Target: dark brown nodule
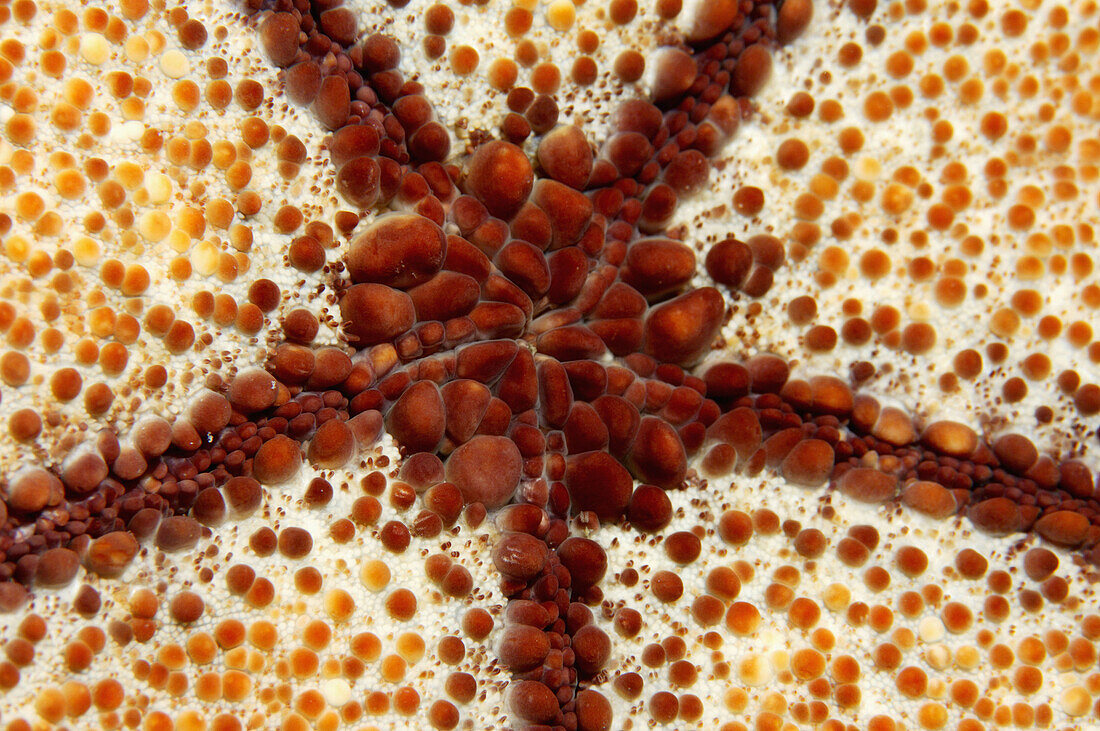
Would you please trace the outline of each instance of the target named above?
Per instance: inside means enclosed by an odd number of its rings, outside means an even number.
[[[684,365],[693,365],[708,351],[723,323],[725,304],[721,294],[714,288],[706,287],[685,294],[655,307],[650,311],[645,324],[645,352],[660,361]]]
[[[356,447],[355,439],[351,429],[346,423],[338,419],[330,419],[321,425],[316,431],[309,444],[307,455],[310,463],[318,467],[332,469],[342,467],[351,457],[355,453]]]
[[[686,474],[687,458],[683,443],[678,433],[666,422],[653,416],[646,416],[641,421],[627,461],[635,475],[642,481],[668,489],[680,486]]]
[[[745,49],[737,61],[733,74],[733,88],[743,96],[752,96],[764,86],[770,76],[772,64],[771,52],[762,44],[754,44]]]
[[[611,651],[611,644],[610,639],[605,632],[594,625],[589,624],[582,627],[573,634],[572,641],[572,648],[575,654],[575,666],[580,674],[590,677],[598,673],[608,661]]]
[[[893,498],[897,490],[898,481],[896,477],[872,468],[857,468],[846,471],[838,482],[838,489],[850,497],[862,502],[873,503],[879,503]]]
[[[539,573],[545,565],[549,551],[544,542],[532,536],[522,533],[510,533],[500,538],[492,552],[494,565],[501,574],[523,580],[531,579]]]
[[[928,481],[916,481],[906,486],[903,490],[901,496],[903,503],[910,507],[931,517],[942,519],[954,514],[958,508],[956,498],[948,489],[937,483]]]
[[[290,12],[277,12],[267,17],[259,29],[261,44],[272,63],[277,66],[282,67],[288,66],[296,56],[298,49],[299,34],[301,30],[299,23]]]
[[[172,598],[169,607],[170,614],[175,621],[181,624],[188,624],[197,621],[204,614],[205,604],[201,597],[193,591],[183,591]]]
[[[598,691],[590,689],[586,689],[579,692],[575,699],[575,711],[577,718],[577,725],[578,731],[610,731],[614,717],[612,708],[610,703],[604,695]]]
[[[283,323],[283,333],[288,341],[299,345],[308,346],[316,336],[319,330],[319,322],[312,312],[303,308],[296,308],[285,315]],[[314,366],[316,366],[316,358],[314,354]]]
[[[297,474],[302,464],[301,446],[298,442],[284,435],[277,435],[261,445],[253,460],[253,475],[259,482],[267,484],[281,484],[287,482]]]
[[[519,451],[512,440],[501,436],[478,435],[455,450],[446,461],[445,469],[447,480],[457,486],[467,504],[479,502],[491,509],[502,506],[512,497],[521,476],[523,464]]]
[[[813,0],[785,0],[780,7],[777,17],[776,26],[777,38],[781,44],[789,43],[799,37],[809,24],[813,16]]]
[[[352,342],[361,347],[367,346],[390,340],[412,327],[416,319],[413,303],[408,294],[384,285],[368,283],[354,285],[345,291],[340,301],[341,316]]]
[[[534,181],[533,170],[526,154],[519,147],[506,142],[494,141],[481,145],[468,162],[466,182],[469,191],[483,203],[492,215],[505,220],[509,219],[515,214],[530,195]]]
[[[419,492],[445,481],[444,465],[435,454],[427,453],[419,453],[409,457],[403,462],[400,472],[400,478]]]
[[[832,470],[834,459],[833,449],[828,443],[818,439],[809,439],[800,442],[794,446],[782,461],[780,469],[785,478],[796,484],[809,487],[813,487],[824,483]]]
[[[309,554],[313,546],[313,539],[308,530],[298,527],[287,527],[280,532],[278,540],[278,551],[287,558],[300,559]]]
[[[693,21],[688,29],[687,38],[690,42],[695,43],[709,40],[728,30],[738,16],[739,4],[734,0],[712,0],[711,2],[703,3],[698,6]]]
[[[656,72],[653,87],[653,98],[656,103],[671,102],[688,90],[696,78],[698,71],[696,60],[680,49],[670,48],[662,48],[654,55],[653,62],[656,68]]]
[[[508,695],[509,706],[519,718],[534,723],[547,724],[553,722],[561,713],[556,695],[543,683],[531,680],[513,681],[509,688]]]
[[[537,153],[537,159],[542,169],[552,178],[578,190],[583,190],[589,179],[593,165],[593,155],[591,147],[583,132],[573,125],[562,125],[545,135],[540,142]]]
[[[550,649],[549,636],[537,627],[521,624],[514,624],[503,631],[497,650],[498,654],[504,664],[514,673],[523,672],[542,665]]]
[[[80,567],[80,559],[74,551],[66,548],[53,548],[42,553],[39,557],[34,579],[37,586],[48,588],[58,588],[68,585],[76,576]]]
[[[380,217],[352,241],[346,260],[348,270],[354,282],[383,284],[401,289],[407,289],[427,281],[439,271],[446,256],[447,240],[442,230],[431,220],[419,215],[395,213]]]
[[[125,569],[136,555],[139,547],[135,538],[127,532],[117,531],[105,535],[92,541],[84,558],[84,563],[88,571],[110,578],[116,577],[122,574]]]
[[[53,499],[55,503],[61,499],[64,488],[59,479],[47,470],[40,468],[27,468],[16,473],[11,479],[3,495],[8,510],[12,512],[36,512],[42,509]]]
[[[1084,515],[1078,512],[1067,510],[1059,510],[1042,516],[1035,523],[1034,529],[1045,539],[1058,545],[1071,548],[1078,546],[1084,542],[1090,527],[1089,519]]]
[[[1015,502],[1003,497],[995,497],[970,506],[967,513],[971,520],[981,529],[995,535],[1003,535],[1015,532],[1021,527],[1021,520],[1019,508]]]
[[[612,521],[618,518],[630,502],[634,482],[629,473],[615,458],[603,451],[592,451],[570,457],[566,466],[565,483],[570,494],[573,512],[594,511],[601,521]]]
[[[671,501],[664,490],[652,485],[640,485],[632,494],[627,513],[628,521],[637,529],[649,532],[655,532],[663,528],[670,522],[672,515],[672,506]]]
[[[635,242],[629,247],[623,268],[620,272],[621,279],[647,297],[658,297],[678,290],[687,283],[695,272],[695,256],[693,251],[682,243],[668,239],[652,238]]]
[[[753,260],[752,250],[744,243],[732,238],[717,243],[708,250],[705,260],[705,264],[708,274],[716,281],[733,289],[739,288],[747,276],[752,266]]]
[[[162,521],[157,529],[155,540],[156,545],[161,549],[167,552],[186,550],[195,546],[202,533],[202,528],[195,520],[186,516],[170,516]]]
[[[263,490],[258,481],[250,477],[233,477],[222,488],[222,492],[232,517],[239,519],[249,516],[259,508],[263,499]]]
[[[590,539],[575,536],[567,539],[557,548],[557,554],[562,563],[569,571],[574,587],[584,588],[596,585],[605,576],[607,565],[607,558],[602,546]]]
[[[1024,569],[1029,578],[1034,581],[1043,581],[1050,577],[1059,566],[1059,560],[1056,554],[1046,548],[1038,547],[1030,550],[1024,555]]]

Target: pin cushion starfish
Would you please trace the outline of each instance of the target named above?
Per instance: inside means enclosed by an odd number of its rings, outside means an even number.
[[[257,1],[70,3],[16,0],[0,7],[0,331],[0,461],[0,722],[5,728],[276,729],[686,729],[1089,727],[1100,715],[1100,607],[1093,589],[1100,552],[1096,467],[1100,347],[1092,326],[1100,295],[1093,261],[1100,190],[1100,7],[1086,3],[664,0]]]

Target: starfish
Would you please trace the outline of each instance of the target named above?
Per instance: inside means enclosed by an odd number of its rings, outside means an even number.
[[[1099,624],[1091,583],[1100,532],[1089,453],[1100,389],[1061,347],[1099,357],[1087,318],[1074,320],[1069,299],[1095,309],[1088,203],[1099,153],[1086,121],[1094,105],[1079,78],[1095,58],[1096,32],[1063,30],[1096,10],[1054,8],[1038,41],[1036,8],[1000,12],[996,32],[1048,70],[1028,76],[996,45],[977,56],[995,11],[976,1],[961,24],[920,26],[924,5],[814,7],[806,0],[763,3],[549,4],[536,19],[535,6],[384,8],[284,2],[167,10],[128,0],[118,12],[13,3],[9,20],[20,29],[3,41],[10,206],[4,237],[11,268],[0,375],[16,395],[7,420],[15,455],[3,483],[0,598],[9,612],[0,681],[13,728],[65,722],[150,728],[432,726],[606,729],[648,725],[746,727],[981,728],[983,723],[1050,726],[1091,714]],[[481,65],[470,26],[500,16],[516,54]],[[929,159],[892,167],[909,143],[877,132],[908,117],[925,125]],[[964,107],[984,109],[989,97],[1020,99],[1018,111],[955,115],[930,104],[949,90]],[[881,64],[896,84],[870,88],[852,72],[860,63]],[[806,73],[807,47],[835,51],[837,67]],[[971,322],[931,323],[931,306],[977,314]],[[541,39],[574,37],[579,50],[563,79],[562,47]],[[440,61],[409,77],[413,37],[426,58]],[[1073,118],[1049,103],[1027,111],[1037,93],[1071,105]],[[893,272],[899,258],[915,292],[897,292]],[[974,191],[972,160],[982,160],[986,193]],[[624,44],[635,25],[647,31],[638,51]],[[1054,289],[1012,288],[1047,276]],[[474,111],[479,83],[491,101]],[[934,388],[946,405],[921,404]]]

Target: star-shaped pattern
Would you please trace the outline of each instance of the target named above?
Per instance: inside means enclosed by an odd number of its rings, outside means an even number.
[[[987,95],[1069,99],[1078,118],[1092,115],[1091,92],[1067,80],[1094,59],[1096,35],[1066,33],[1070,10],[1050,11],[1051,36],[1027,46],[1033,60],[1058,69],[1026,77],[1003,51],[951,56],[952,47],[977,47],[994,11],[973,2],[958,29],[941,22],[882,53],[888,27],[904,28],[923,6],[816,8],[808,1],[585,6],[520,3],[500,15],[516,54],[483,64],[470,25],[494,16],[495,6],[361,8],[327,3],[247,3],[243,12],[155,8],[130,0],[116,14],[14,3],[8,20],[23,29],[1,43],[9,85],[7,254],[12,262],[2,377],[17,393],[7,424],[17,450],[4,490],[3,605],[23,614],[5,645],[0,682],[28,720],[152,728],[357,727],[412,716],[433,727],[627,728],[636,723],[772,728],[794,725],[979,728],[986,722],[1045,726],[1092,712],[1097,621],[1086,566],[1100,535],[1088,445],[1099,393],[1090,373],[1037,343],[1059,340],[1093,357],[1092,326],[1063,313],[1067,296],[1095,307],[1088,217],[1072,219],[1084,191],[1094,192],[1096,142],[1047,103],[1033,132],[1013,136],[1015,114],[986,112],[974,128],[984,141],[948,154],[960,115],[926,106],[935,181],[919,162],[883,172],[892,143],[866,137],[916,103],[907,79],[943,48],[942,76],[929,71],[915,85],[924,100],[952,91],[966,108]],[[768,80],[796,66],[803,32],[843,36],[854,22],[895,85],[820,93],[833,79],[826,69],[777,107]],[[999,340],[955,353],[950,372],[933,364],[973,326],[931,324],[930,301],[899,301],[887,290],[901,237],[923,255],[907,258],[906,275],[946,311],[989,300],[978,322]],[[982,425],[911,402],[929,388],[922,364],[946,399],[966,398],[960,379],[1000,385],[1001,399]],[[480,82],[505,98],[492,131],[455,119],[455,104]],[[1010,46],[1031,38],[1036,9],[1002,11],[995,24]],[[1072,276],[1076,294],[972,283],[984,271],[991,282]],[[968,188],[970,158],[1004,139],[1015,148],[984,163],[988,197]],[[741,145],[774,151],[771,179],[729,164]],[[777,304],[776,293],[813,261],[815,291]],[[589,121],[574,107],[586,88],[618,89]],[[1067,408],[1033,407],[1038,430],[1021,427],[1018,408],[1055,390]],[[649,53],[614,46],[612,30],[651,29]],[[124,662],[142,691],[101,670],[94,682],[58,678]],[[836,43],[838,77],[865,59],[859,43]],[[463,81],[438,81],[440,66],[409,75],[409,55],[419,52]],[[554,33],[580,48],[563,79],[560,44],[539,48]],[[979,234],[987,216],[1014,233],[1006,248]],[[32,29],[45,91],[25,72]],[[858,95],[864,127],[843,125],[848,94]],[[843,296],[856,269],[876,298]],[[850,255],[843,246],[874,234],[886,245]],[[54,615],[84,618],[78,632],[59,633]],[[422,25],[420,50],[398,31],[412,20]],[[53,241],[79,221],[88,235],[70,244]],[[1003,673],[983,687],[967,674],[989,667]],[[835,135],[836,156],[817,137],[816,120]],[[1016,185],[1008,167],[1032,170],[1036,181]],[[976,265],[937,251],[948,240]],[[897,700],[870,699],[887,679]],[[96,106],[111,96],[120,126]],[[905,354],[895,375],[882,350]],[[116,425],[90,434],[84,416]],[[1017,542],[1022,531],[1056,549]],[[102,240],[126,255],[104,258]],[[100,211],[83,202],[94,185]]]

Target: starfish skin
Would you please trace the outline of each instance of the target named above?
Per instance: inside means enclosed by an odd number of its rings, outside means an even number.
[[[353,206],[387,205],[405,213],[356,226],[359,217],[346,213],[344,231],[354,238],[342,263],[351,281],[338,289],[342,331],[360,353],[308,348],[318,330],[317,318],[288,312],[268,370],[241,373],[199,398],[188,417],[198,432],[218,433],[201,456],[166,454],[149,472],[158,501],[124,507],[127,520],[98,526],[88,553],[98,574],[121,571],[135,549],[118,527],[169,550],[195,544],[200,528],[160,514],[185,512],[210,527],[263,510],[309,464],[337,473],[386,429],[402,452],[389,505],[403,511],[424,498],[419,515],[388,521],[370,536],[398,556],[414,541],[444,537],[465,503],[464,526],[478,539],[494,534],[492,547],[465,545],[471,564],[437,552],[423,566],[443,596],[478,598],[489,562],[501,575],[507,627],[494,635],[504,668],[516,672],[496,712],[512,722],[609,729],[625,710],[585,684],[602,685],[615,646],[588,606],[600,607],[626,644],[638,637],[637,620],[600,588],[606,566],[624,566],[593,541],[624,514],[634,528],[657,533],[673,564],[702,566],[719,546],[783,532],[811,565],[843,523],[830,505],[820,511],[830,530],[782,522],[765,506],[752,515],[718,501],[706,508],[716,530],[680,526],[686,506],[673,488],[702,484],[687,462],[698,453],[702,470],[716,482],[737,465],[746,480],[773,466],[791,483],[813,487],[834,479],[840,493],[863,502],[901,501],[939,519],[966,507],[975,524],[999,534],[1030,527],[1060,546],[1091,545],[1092,475],[1081,462],[1043,463],[1029,440],[1018,436],[986,442],[958,422],[933,422],[918,435],[913,420],[827,376],[791,381],[786,360],[769,355],[687,371],[707,353],[721,326],[727,304],[715,288],[689,289],[696,255],[675,237],[657,238],[674,213],[676,200],[706,180],[707,163],[748,107],[721,93],[756,91],[750,72],[705,71],[708,50],[662,57],[654,90],[666,112],[645,104],[625,108],[598,158],[575,127],[543,128],[536,170],[515,143],[481,143],[463,165],[445,165],[451,142],[416,86],[403,83],[393,43],[375,35],[345,55],[308,34],[302,51],[281,53],[279,21],[264,15],[258,31],[272,60],[309,82],[313,68],[358,73],[364,99],[318,79],[312,108],[335,133],[328,150],[339,167],[334,187]],[[732,601],[755,571],[742,560],[733,571],[709,570],[705,592],[665,570],[645,580],[659,601],[674,603],[688,590],[696,623],[755,637],[750,603]],[[705,267],[716,281],[759,298],[784,260],[783,244],[770,236],[742,243],[731,239],[710,250]],[[327,527],[337,545],[379,520],[386,478],[377,471],[362,479],[363,496]],[[779,565],[762,601],[808,632],[817,622],[818,604],[793,598],[799,570]],[[300,560],[314,548],[310,530],[255,531],[248,543],[254,555]],[[668,659],[672,688],[691,688],[698,672],[672,636],[639,654],[644,666],[658,668]],[[695,723],[704,711],[697,695],[662,692],[650,697],[647,714],[658,722]],[[810,648],[770,664],[814,688],[815,668],[837,641],[816,631]],[[239,563],[226,574],[228,590],[259,610],[272,602],[271,582]],[[70,581],[78,568],[63,548],[21,568],[43,586]],[[301,692],[284,724],[319,718],[345,694],[342,686]],[[455,704],[441,700],[424,709],[399,691],[384,699],[399,713],[423,713],[436,728],[460,723]],[[307,650],[273,668],[277,675],[311,676],[309,654],[328,645],[325,622],[302,632]],[[403,634],[381,664],[383,680],[400,679],[425,644]],[[836,547],[843,565],[860,566],[880,542],[856,524]],[[112,625],[112,639],[149,632],[157,595],[135,593],[128,630]],[[844,709],[860,704],[850,669],[834,666],[834,701]],[[481,670],[450,675],[446,693],[456,701],[487,682]],[[325,612],[337,626],[356,612],[350,594],[324,593]],[[392,618],[406,621],[416,614],[416,597],[395,589],[383,603]],[[475,645],[495,629],[489,614],[468,611],[462,628]],[[928,567],[927,548],[897,554],[901,573],[914,580]],[[368,589],[388,585],[391,568],[372,559],[359,578]],[[756,723],[769,725],[786,712],[786,699],[764,696]],[[942,620],[953,632],[969,629],[966,606],[948,601]],[[324,478],[309,483],[304,504],[327,506],[334,486]],[[923,727],[935,728],[944,706],[929,701],[914,712]],[[362,632],[350,641],[359,665],[379,658]],[[290,256],[301,262],[325,237],[316,227]],[[620,700],[637,697],[635,672],[617,676]],[[789,710],[801,723],[817,717],[814,702],[796,701]],[[145,679],[174,666],[168,655],[136,673]],[[552,117],[544,96],[527,123],[532,127]],[[746,683],[765,672],[745,657],[738,672]],[[189,595],[171,614],[185,625],[195,602]],[[909,699],[921,681],[898,674],[898,688]],[[624,588],[636,586],[639,573],[631,567],[615,575]],[[50,719],[58,700],[47,692],[36,712]],[[359,468],[387,468],[391,458],[374,453]],[[737,718],[748,702],[726,694],[726,709]],[[745,25],[733,14],[739,33],[768,31],[768,22]],[[1067,601],[1067,592],[1043,584],[1047,601]],[[921,590],[918,602],[938,608],[944,597]],[[307,573],[297,587],[308,596],[321,589]],[[844,607],[853,626],[865,624],[856,603]],[[1066,709],[1082,705],[1073,687],[1062,695]],[[729,662],[714,660],[714,678],[729,677]],[[759,67],[771,56],[753,51],[744,66]],[[498,512],[487,535],[480,505]],[[970,579],[974,561],[968,554],[955,568]],[[261,661],[240,653],[228,665],[235,668]],[[39,632],[32,621],[21,629],[23,645]],[[123,480],[109,501],[132,499]],[[1046,549],[1035,548],[1031,564],[1049,563]],[[868,721],[876,729],[894,721],[880,713]],[[1041,489],[1046,502],[1019,500]],[[728,56],[749,53],[720,42]],[[884,581],[868,570],[868,587]],[[1032,565],[1028,577],[1050,576]],[[327,16],[332,28],[348,19]],[[26,657],[22,644],[9,657]]]

